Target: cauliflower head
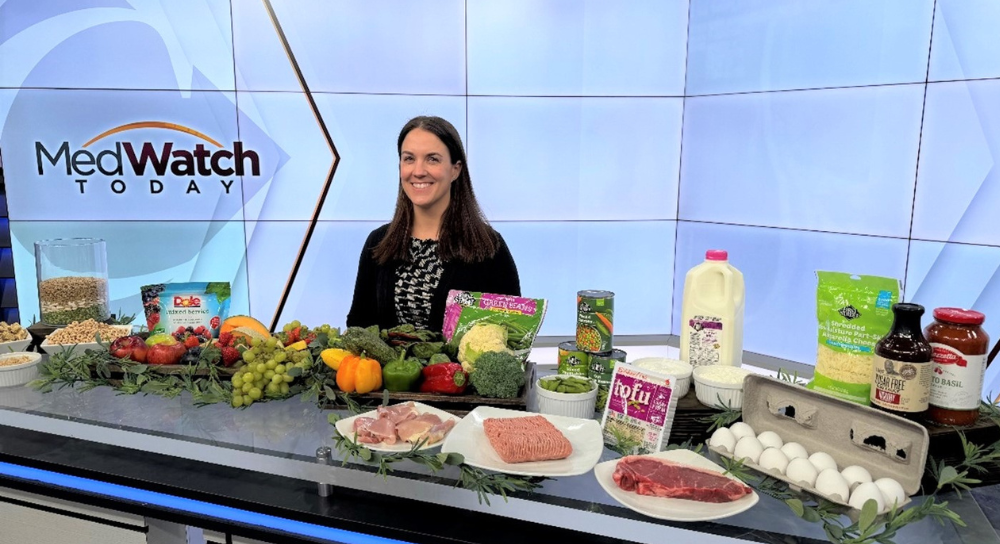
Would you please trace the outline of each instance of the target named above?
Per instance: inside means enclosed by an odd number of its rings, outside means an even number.
[[[513,353],[507,346],[508,332],[505,326],[489,323],[477,323],[463,336],[459,344],[458,358],[467,372],[472,372],[476,361],[484,352],[498,352]]]

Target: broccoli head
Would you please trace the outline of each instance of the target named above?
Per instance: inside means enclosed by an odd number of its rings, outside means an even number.
[[[470,379],[473,385],[481,396],[495,398],[516,398],[525,382],[525,376],[519,358],[507,351],[489,351],[480,355],[476,362],[474,371],[470,373]]]

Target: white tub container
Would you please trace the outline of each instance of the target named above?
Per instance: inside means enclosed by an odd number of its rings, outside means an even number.
[[[593,386],[591,392],[581,393],[563,393],[547,390],[541,387],[540,383],[535,385],[538,403],[538,411],[543,414],[590,419],[594,417],[598,389],[595,380],[589,379]],[[538,382],[559,377],[572,377],[568,375],[554,375],[540,378]],[[579,378],[581,376],[573,376]]]
[[[668,375],[674,375],[677,379],[677,384],[675,390],[679,399],[684,397],[688,394],[691,384],[693,368],[689,363],[680,360],[661,357],[645,357],[634,360],[630,364],[636,367]]]
[[[743,388],[744,378],[752,372],[743,368],[724,365],[709,365],[694,368],[693,375],[697,398],[704,405],[709,407],[728,406],[737,409],[742,408],[743,398]]]
[[[8,366],[0,366],[0,387],[22,386],[39,377],[39,370],[38,365],[42,359],[40,354],[31,352],[9,352],[0,354],[0,364],[6,359],[17,357],[27,356],[31,359],[27,362],[20,364]]]

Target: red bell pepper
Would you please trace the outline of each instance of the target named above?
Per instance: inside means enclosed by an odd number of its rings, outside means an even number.
[[[425,367],[422,372],[424,379],[420,388],[420,392],[459,395],[464,393],[468,384],[468,375],[463,369],[461,364],[455,363],[442,363]]]

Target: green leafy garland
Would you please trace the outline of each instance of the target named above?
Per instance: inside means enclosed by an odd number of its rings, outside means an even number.
[[[936,489],[919,504],[904,510],[893,509],[878,521],[873,500],[865,505],[857,522],[845,526],[841,520],[848,509],[825,500],[792,492],[785,482],[747,470],[741,462],[722,458],[728,472],[760,492],[786,503],[797,516],[809,522],[821,523],[830,541],[839,544],[890,544],[901,527],[930,517],[944,524],[947,520],[965,527],[959,515],[947,508],[948,502],[937,502],[936,493],[950,489],[959,494],[982,482],[971,475],[985,473],[1000,464],[1000,441],[985,447],[970,442],[959,432],[965,459],[955,467],[929,458],[927,469],[937,483]],[[173,399],[185,391],[190,393],[196,406],[230,401],[232,383],[219,375],[220,350],[214,346],[204,347],[198,364],[185,366],[179,372],[166,374],[155,371],[153,366],[113,357],[98,336],[101,349],[78,352],[75,348],[52,355],[40,368],[41,377],[28,385],[44,393],[72,386],[84,391],[103,386],[113,387],[120,394],[151,394]],[[518,478],[500,473],[491,473],[465,464],[461,454],[425,454],[418,443],[408,451],[389,455],[373,451],[335,432],[333,438],[336,448],[346,455],[344,463],[357,459],[376,468],[377,474],[387,477],[395,463],[408,460],[437,472],[448,466],[458,466],[461,474],[455,486],[476,491],[480,503],[490,504],[489,495],[499,495],[506,501],[510,492],[533,492],[546,478]],[[339,400],[354,414],[362,413],[363,407],[354,396],[332,389],[335,373],[323,364],[318,364],[304,378],[302,401],[313,400],[322,407],[332,400]],[[743,416],[741,410],[722,405],[720,398],[719,413],[699,421],[710,423],[709,431],[732,424]],[[1000,406],[983,402],[979,411],[1000,426]],[[320,362],[319,352],[328,346],[328,338],[319,338],[308,347]],[[701,451],[703,446],[688,442],[667,448]],[[626,455],[633,446],[623,435],[618,453]],[[779,371],[779,378],[797,384],[798,377]],[[114,366],[121,370],[121,380],[112,380]],[[334,425],[340,417],[332,413],[327,418]]]
[[[961,527],[967,526],[958,514],[948,508],[948,502],[938,502],[934,495],[926,497],[923,501],[908,509],[894,508],[884,515],[879,523],[878,507],[874,499],[865,503],[856,522],[846,525],[842,520],[851,509],[805,493],[794,493],[785,482],[744,467],[743,461],[722,457],[727,474],[731,474],[759,492],[783,502],[800,518],[811,523],[821,523],[825,533],[830,541],[837,544],[891,544],[898,531],[907,525],[917,522],[929,517],[943,524],[949,521]],[[939,490],[945,486],[939,485]]]
[[[531,492],[537,489],[546,478],[521,478],[501,473],[488,472],[465,464],[463,455],[455,453],[427,453],[421,449],[425,444],[424,440],[413,445],[409,451],[389,454],[374,451],[342,435],[335,428],[333,438],[336,449],[343,455],[342,465],[357,460],[376,468],[376,473],[386,479],[394,469],[392,465],[404,461],[410,461],[428,468],[435,473],[441,471],[447,466],[457,466],[461,471],[455,486],[475,491],[480,504],[491,505],[489,495],[500,495],[506,503],[509,493],[518,492]],[[335,426],[340,419],[339,415],[331,413],[327,416],[330,424]]]
[[[836,544],[891,544],[901,528],[929,517],[943,524],[949,521],[960,527],[967,526],[958,514],[949,509],[947,501],[938,501],[937,494],[943,491],[954,491],[959,495],[982,481],[970,475],[986,473],[1000,465],[1000,441],[985,447],[969,442],[962,431],[957,430],[963,447],[964,459],[955,467],[929,457],[926,469],[936,483],[936,487],[922,502],[906,509],[894,509],[882,516],[878,515],[876,502],[872,499],[864,505],[856,522],[846,526],[841,520],[851,509],[805,493],[794,493],[787,483],[744,467],[743,461],[721,457],[726,473],[732,475],[758,491],[783,502],[799,517],[811,523],[821,523],[829,540]],[[742,417],[742,411],[722,404],[715,406],[719,413],[699,421],[712,424],[708,431],[729,425]],[[981,402],[980,413],[992,419],[1000,427],[1000,405]],[[777,378],[790,383],[799,383],[798,376],[779,370]]]
[[[81,392],[104,386],[114,388],[118,394],[132,395],[141,393],[173,398],[185,391],[189,392],[196,406],[227,402],[231,397],[231,383],[220,376],[218,362],[221,358],[220,350],[214,346],[206,346],[202,351],[198,364],[178,366],[174,373],[162,373],[157,371],[155,366],[113,357],[98,336],[101,348],[78,351],[75,347],[52,355],[40,367],[40,377],[27,385],[44,393],[68,387],[78,387]],[[111,379],[115,371],[121,371],[121,379]]]

